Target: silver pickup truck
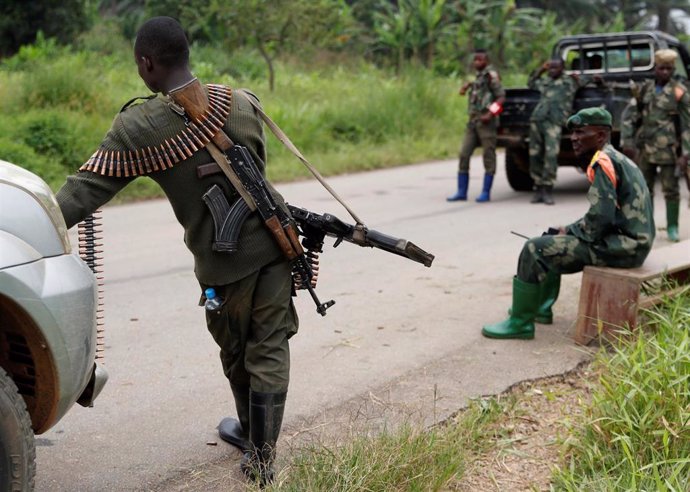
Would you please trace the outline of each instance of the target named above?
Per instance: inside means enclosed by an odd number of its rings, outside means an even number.
[[[98,288],[94,272],[72,249],[63,218],[54,196],[48,186],[37,176],[15,165],[0,160],[0,490],[19,491],[33,490],[36,470],[34,434],[41,434],[57,423],[76,402],[90,407],[108,378],[106,372],[96,363]]]

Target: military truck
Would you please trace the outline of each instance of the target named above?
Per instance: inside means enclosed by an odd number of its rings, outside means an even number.
[[[586,34],[563,37],[555,44],[551,57],[559,57],[565,61],[564,77],[570,74],[600,75],[604,82],[603,86],[588,85],[578,90],[573,103],[573,113],[585,107],[599,106],[606,108],[613,116],[612,144],[619,148],[621,114],[631,97],[630,82],[654,77],[654,52],[658,49],[672,49],[678,52],[675,77],[687,80],[690,69],[690,56],[685,46],[676,38],[660,31],[641,31],[599,34]],[[534,183],[529,174],[528,142],[529,138],[529,118],[540,97],[539,91],[524,88],[508,88],[506,92],[506,99],[498,130],[498,147],[504,147],[507,178],[512,188],[517,191],[530,191]],[[571,145],[569,133],[564,127],[558,159],[559,166],[572,166],[577,164]]]

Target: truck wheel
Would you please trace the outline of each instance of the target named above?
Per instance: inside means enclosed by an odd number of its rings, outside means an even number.
[[[30,491],[34,489],[34,484],[36,467],[35,458],[35,441],[30,419],[25,403],[13,381],[4,370],[0,367],[0,491]]]
[[[527,148],[518,147],[506,148],[506,153],[505,162],[507,178],[510,185],[515,191],[531,191],[533,188],[533,181],[529,173],[529,156]]]

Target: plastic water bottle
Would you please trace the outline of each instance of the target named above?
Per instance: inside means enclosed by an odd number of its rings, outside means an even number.
[[[204,292],[206,298],[205,305],[204,304],[206,310],[212,312],[216,312],[220,310],[223,301],[221,297],[217,296],[216,292],[214,288],[207,288]]]

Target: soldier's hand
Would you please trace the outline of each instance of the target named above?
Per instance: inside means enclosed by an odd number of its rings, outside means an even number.
[[[677,158],[676,165],[678,169],[681,174],[685,172],[688,165],[689,156],[687,155],[683,155]]]
[[[624,155],[625,155],[632,160],[635,161],[637,157],[637,149],[636,149],[632,147],[623,147],[622,151]]]
[[[471,84],[471,82],[465,82],[461,87],[459,90],[459,94],[461,95],[465,95]]]
[[[479,118],[482,123],[484,124],[488,124],[491,120],[493,116],[490,112],[484,112],[486,113],[482,113]]]

